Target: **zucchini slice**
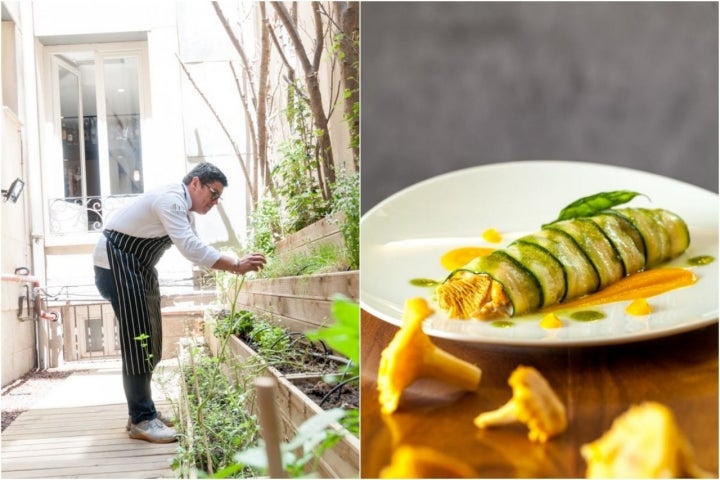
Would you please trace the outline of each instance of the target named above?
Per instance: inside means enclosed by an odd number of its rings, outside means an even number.
[[[614,210],[626,218],[639,230],[644,242],[646,254],[645,269],[659,264],[670,258],[671,244],[670,235],[664,225],[659,219],[651,210],[643,208],[626,208]]]
[[[662,223],[669,235],[670,239],[670,247],[669,258],[673,258],[683,253],[690,246],[690,235],[689,230],[685,222],[676,214],[667,210],[662,209],[655,210],[656,218]]]
[[[642,270],[645,266],[645,257],[643,249],[644,248],[641,237],[628,221],[621,216],[606,214],[601,214],[596,216],[590,217],[603,231],[615,248],[623,262],[623,275],[629,275]]]
[[[563,268],[566,285],[564,300],[575,298],[595,291],[599,288],[600,282],[597,272],[591,261],[571,236],[564,232],[557,230],[543,230],[534,234],[523,237],[517,241],[536,244],[545,249],[556,258]]]
[[[516,241],[505,248],[505,252],[516,260],[532,273],[540,285],[542,292],[542,306],[553,305],[560,302],[564,299],[566,290],[566,282],[563,268],[556,258],[551,255],[546,249],[536,244],[520,241]]]
[[[613,245],[599,226],[587,218],[580,218],[553,223],[544,228],[549,229],[563,231],[572,237],[592,262],[600,278],[600,284],[599,288],[603,288],[623,277],[623,264],[619,254]]]
[[[497,250],[487,256],[477,258],[466,266],[479,274],[487,274],[502,285],[505,293],[513,306],[513,316],[520,315],[540,308],[543,303],[541,287],[537,279],[529,270],[503,250]]]

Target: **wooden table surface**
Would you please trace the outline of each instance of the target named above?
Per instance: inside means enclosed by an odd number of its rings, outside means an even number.
[[[581,445],[597,439],[610,427],[613,420],[634,404],[650,400],[662,403],[672,410],[679,426],[692,446],[698,465],[714,474],[718,471],[718,324],[666,338],[613,346],[562,348],[533,348],[485,345],[432,339],[437,346],[480,367],[482,371],[481,387],[475,392],[460,392],[435,381],[421,380],[405,390],[398,410],[392,415],[380,414],[376,384],[380,354],[393,337],[398,328],[362,311],[361,445],[361,477],[376,478],[383,467],[389,464],[393,450],[401,445],[423,446],[439,451],[474,468],[479,477],[585,477],[586,465],[580,453]],[[511,398],[513,392],[507,382],[511,372],[520,364],[535,367],[548,381],[565,405],[568,418],[568,430],[544,444],[529,442],[524,424],[478,430],[471,420],[480,413],[498,408]]]

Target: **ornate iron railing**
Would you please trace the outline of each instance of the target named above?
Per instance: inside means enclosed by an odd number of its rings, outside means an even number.
[[[137,193],[124,195],[73,197],[50,199],[48,213],[50,235],[62,235],[97,232],[102,230],[104,225],[113,213],[123,206],[137,199]]]

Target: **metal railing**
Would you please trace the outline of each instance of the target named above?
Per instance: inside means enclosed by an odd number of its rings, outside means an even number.
[[[74,197],[57,198],[48,200],[48,220],[50,235],[62,235],[97,232],[102,230],[109,217],[120,208],[136,199],[139,194],[126,194],[122,195]]]

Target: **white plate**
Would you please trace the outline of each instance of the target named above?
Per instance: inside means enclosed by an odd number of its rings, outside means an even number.
[[[381,319],[400,326],[405,300],[415,297],[431,298],[431,289],[411,285],[410,280],[418,278],[444,279],[448,273],[440,264],[442,254],[454,248],[466,246],[499,246],[482,241],[481,233],[490,227],[504,234],[501,246],[518,237],[539,230],[541,224],[554,220],[562,208],[578,198],[603,191],[630,190],[646,194],[649,199],[637,197],[627,206],[665,208],[679,214],[688,224],[691,234],[691,247],[669,265],[686,266],[689,258],[700,255],[710,255],[716,258],[710,265],[693,268],[699,279],[695,285],[652,297],[653,313],[647,316],[629,316],[624,311],[627,301],[592,308],[605,312],[606,318],[592,322],[576,322],[563,319],[566,326],[558,329],[540,328],[538,314],[512,318],[513,327],[499,329],[486,321],[449,319],[438,311],[426,321],[425,330],[429,335],[463,341],[513,345],[550,346],[568,346],[624,343],[675,334],[717,322],[718,316],[718,195],[698,187],[654,174],[620,167],[587,163],[556,161],[527,161],[487,165],[456,171],[421,182],[389,197],[361,218],[360,304],[365,310]]]

